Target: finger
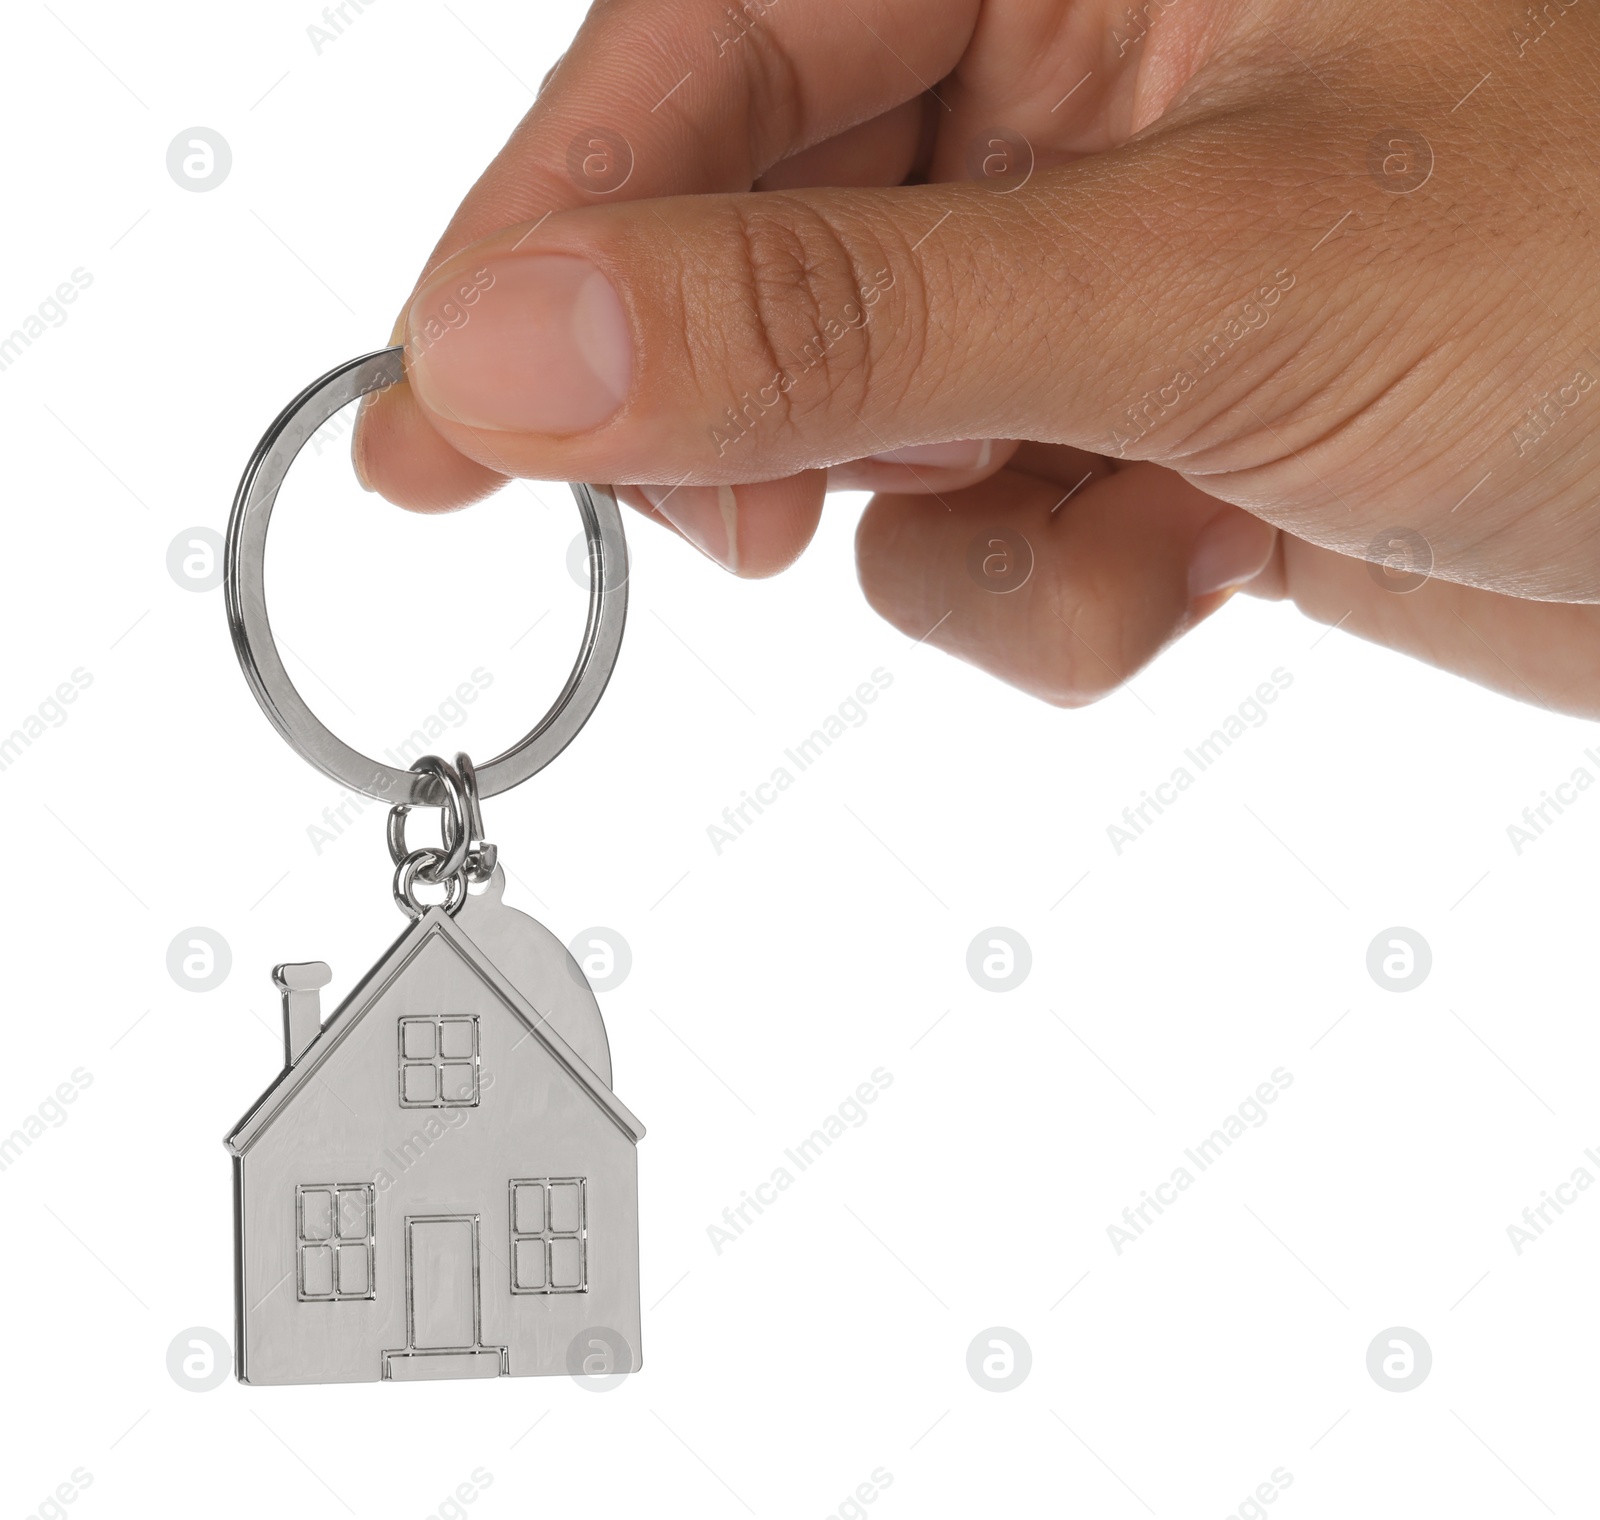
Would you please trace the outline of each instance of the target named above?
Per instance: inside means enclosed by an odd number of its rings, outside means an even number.
[[[1064,452],[1055,479],[1011,469],[948,499],[948,511],[917,497],[880,496],[869,505],[857,533],[858,570],[866,598],[881,615],[909,636],[935,645],[1053,704],[1072,708],[1095,700],[1128,680],[1168,642],[1210,614],[1226,599],[1226,589],[1206,589],[1220,576],[1214,561],[1196,587],[1191,568],[1218,533],[1231,541],[1233,564],[1223,580],[1234,584],[1256,574],[1272,555],[1275,530],[1233,507],[1225,507],[1168,471],[1144,464],[1094,476],[1063,503],[1063,480],[1088,460]]]
[[[621,0],[594,9],[519,128],[467,195],[424,266],[424,279],[450,256],[505,227],[534,223],[555,210],[668,195],[747,190],[773,166],[887,115],[889,150],[911,128],[904,108],[955,65],[970,37],[981,0],[945,0],[931,9],[917,0],[862,0],[850,7],[777,5],[735,12],[722,0]],[[431,483],[433,504],[456,472],[459,500],[482,493],[483,473],[459,468],[410,406],[404,383],[372,398],[359,417],[352,451],[363,482],[403,505],[425,505],[411,484],[418,477]]]
[[[985,441],[962,445],[942,445],[921,456],[861,463],[842,481],[838,472],[811,472],[782,480],[737,486],[625,487],[621,498],[688,541],[714,562],[744,578],[767,577],[789,567],[809,543],[819,522],[825,489],[956,490],[1002,467],[1011,450]],[[819,185],[889,185],[901,183],[913,166],[923,129],[923,99],[918,99],[778,163],[756,183],[761,191]]]
[[[792,564],[814,536],[826,489],[933,491],[959,489],[1002,467],[1012,448],[986,441],[940,446],[921,453],[848,467],[849,478],[814,472],[781,480],[737,486],[623,487],[619,497],[693,545],[714,562],[744,579],[774,575]],[[763,190],[819,185],[890,185],[900,183],[912,168],[922,133],[924,102],[919,99],[780,162],[756,184]]]
[[[899,449],[836,465],[828,470],[829,490],[864,490],[876,493],[941,495],[966,488],[1003,470],[1019,446],[1015,440],[968,439]]]
[[[742,19],[724,0],[615,0],[592,9],[539,99],[465,199],[440,241],[430,265],[504,227],[534,220],[548,211],[610,200],[747,190],[775,165],[917,101],[927,86],[953,70],[972,37],[982,0],[856,0],[797,6],[753,0]]]
[[[352,440],[352,464],[362,485],[412,510],[429,512],[453,509],[488,495],[505,483],[507,475],[458,453],[433,429],[420,410],[407,384],[364,399]],[[921,97],[777,164],[757,185],[762,189],[823,185],[894,185],[904,180],[916,157],[925,109]],[[929,458],[919,475],[908,469],[861,470],[838,488],[873,490],[918,489],[921,481],[932,481],[927,489],[955,489],[971,481],[943,473],[937,458]],[[762,510],[781,509],[777,501],[767,501]],[[402,323],[391,341],[400,342],[404,335]],[[770,574],[771,570],[747,570],[739,573]],[[975,451],[990,448],[986,442],[972,446]]]
[[[549,478],[612,478],[709,484],[767,479],[924,443],[1021,436],[1100,449],[1151,374],[1172,374],[1173,324],[1194,309],[1219,310],[1269,276],[1250,230],[1249,192],[1198,199],[1183,192],[1218,145],[1196,127],[1043,175],[1006,196],[975,185],[789,192],[751,197],[703,197],[592,209],[501,233],[447,263],[416,297],[407,324],[411,379],[430,421],[453,446],[489,465]],[[1254,362],[1276,362],[1300,336],[1286,314]],[[1148,236],[1147,207],[1162,206],[1166,238]],[[456,304],[457,290],[484,286],[472,312]],[[1127,292],[1107,303],[1107,266]],[[1185,250],[1198,245],[1217,250],[1198,263]],[[1240,153],[1236,118],[1225,152]]]
[[[403,382],[362,399],[351,441],[351,464],[362,487],[410,510],[428,513],[453,510],[489,495],[506,483],[510,471],[502,472],[460,453],[440,436],[427,419],[408,385]]]
[[[926,97],[917,97],[881,115],[778,162],[755,182],[758,190],[778,190],[833,186],[885,186],[901,184],[914,167],[923,133]]]
[[[849,480],[814,472],[782,480],[737,486],[624,487],[620,497],[688,541],[715,563],[745,578],[767,577],[789,567],[810,542],[820,518],[825,489],[956,489],[1000,468],[1010,453],[984,441],[964,446],[968,458],[948,459],[949,445],[937,446],[934,456],[861,465]],[[892,185],[903,180],[912,167],[922,130],[923,104],[919,99],[780,162],[756,186],[764,190],[827,184]]]
[[[1525,600],[1428,576],[1426,564],[1383,566],[1323,549],[1286,535],[1282,535],[1282,575],[1261,588],[1268,595],[1286,595],[1313,619],[1419,659],[1511,697],[1551,710],[1591,719],[1600,718],[1600,606]]]
[[[809,544],[820,520],[826,481],[823,471],[813,471],[781,480],[736,486],[630,486],[619,489],[619,498],[675,532],[723,568],[743,578],[764,578],[778,573],[794,562]]]

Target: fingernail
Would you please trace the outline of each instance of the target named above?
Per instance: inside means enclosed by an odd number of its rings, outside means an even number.
[[[638,488],[653,507],[709,558],[734,573],[738,568],[737,504],[734,487],[678,486],[643,485]]]
[[[1271,526],[1238,509],[1229,508],[1216,516],[1202,529],[1191,548],[1188,575],[1188,591],[1191,599],[1197,599],[1243,584],[1252,579],[1264,569],[1275,545],[1275,532]]]
[[[914,467],[921,466],[962,470],[980,469],[987,466],[993,452],[993,440],[966,440],[908,447],[870,455],[873,461]]]
[[[467,274],[457,273],[424,288],[413,301],[407,320],[408,377],[426,406],[440,415],[472,427],[511,432],[569,434],[591,430],[611,418],[627,395],[633,370],[633,338],[622,303],[609,279],[588,261],[573,256],[534,254],[491,259]]]

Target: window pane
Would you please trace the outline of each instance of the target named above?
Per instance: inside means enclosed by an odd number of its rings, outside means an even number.
[[[435,1102],[437,1097],[435,1067],[429,1065],[406,1065],[402,1070],[404,1099],[407,1103],[426,1104]]]
[[[518,1233],[540,1233],[544,1227],[543,1189],[539,1184],[518,1184],[515,1189],[515,1215],[513,1228]]]
[[[300,1228],[301,1238],[307,1240],[324,1240],[330,1238],[332,1231],[332,1197],[329,1191],[317,1189],[304,1191],[301,1195],[301,1215]]]
[[[545,1247],[542,1239],[516,1240],[514,1247],[514,1280],[516,1288],[525,1290],[545,1287]]]
[[[550,1187],[550,1229],[555,1232],[575,1233],[580,1226],[579,1186],[574,1183],[552,1183]]]
[[[403,1054],[409,1059],[431,1059],[435,1053],[435,1027],[432,1020],[416,1019],[404,1019],[402,1023]]]
[[[581,1242],[572,1238],[557,1238],[550,1242],[551,1268],[551,1286],[558,1288],[576,1288],[581,1286],[581,1271],[582,1249]]]
[[[341,1190],[338,1196],[339,1207],[338,1230],[339,1236],[344,1239],[365,1239],[369,1233],[367,1195],[365,1188]]]
[[[338,1287],[340,1295],[364,1295],[368,1290],[368,1248],[363,1245],[341,1245],[338,1250]]]
[[[333,1292],[333,1249],[328,1246],[303,1246],[302,1251],[302,1269],[303,1293],[308,1296],[328,1296]]]
[[[470,1057],[473,1053],[473,1019],[447,1019],[442,1021],[440,1028],[440,1056],[447,1058],[457,1058]]]
[[[455,1104],[471,1103],[475,1095],[475,1072],[471,1064],[446,1064],[441,1067],[441,1096],[444,1102]]]

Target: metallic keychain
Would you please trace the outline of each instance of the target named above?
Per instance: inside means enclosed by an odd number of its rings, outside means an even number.
[[[264,551],[271,512],[289,467],[306,440],[345,405],[402,379],[404,350],[397,346],[348,362],[313,383],[272,423],[245,470],[230,514],[224,589],[232,638],[246,678],[268,718],[300,756],[346,787],[388,803],[394,896],[411,925],[325,1020],[318,995],[332,975],[324,962],[281,964],[272,973],[283,1000],[285,1067],[227,1138],[234,1174],[236,1376],[248,1384],[271,1384],[634,1372],[640,1360],[636,1146],[645,1129],[614,1094],[608,1041],[598,1004],[578,964],[549,929],[503,904],[504,872],[484,835],[480,802],[532,777],[565,748],[595,709],[617,660],[626,612],[626,549],[617,501],[607,487],[573,484],[588,545],[591,579],[588,619],[576,665],[551,709],[523,739],[482,766],[430,756],[403,772],[346,746],[315,717],[291,682],[271,633],[264,598]],[[405,820],[415,806],[442,809],[442,846],[408,849]],[[438,906],[419,900],[419,883],[446,892]]]

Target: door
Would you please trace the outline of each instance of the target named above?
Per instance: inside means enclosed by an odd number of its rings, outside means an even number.
[[[407,1217],[408,1346],[418,1350],[467,1350],[478,1345],[479,1303],[477,1219],[464,1216]]]

